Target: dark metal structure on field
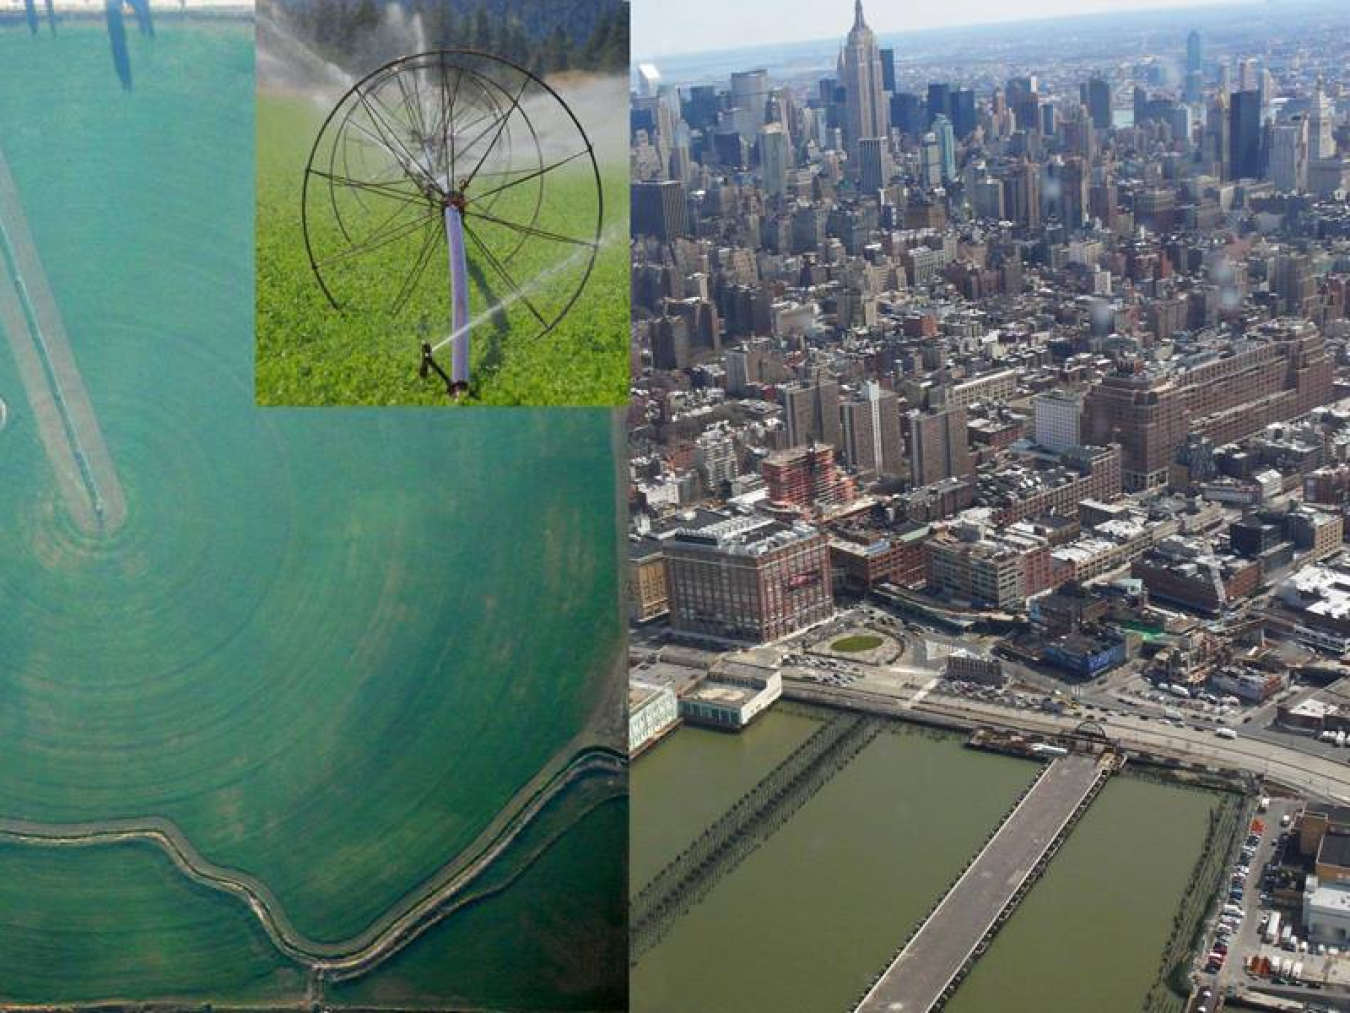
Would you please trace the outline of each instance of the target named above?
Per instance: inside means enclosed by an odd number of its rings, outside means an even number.
[[[447,264],[450,333],[438,343],[420,339],[421,377],[439,376],[453,397],[468,391],[471,331],[506,307],[520,303],[529,314],[535,338],[551,332],[573,307],[594,268],[603,222],[603,197],[594,149],[575,113],[552,87],[526,69],[499,57],[467,50],[440,50],[401,57],[373,71],[350,87],[328,114],[310,152],[302,189],[302,219],[307,256],[318,283],[333,308],[383,312],[395,318],[427,281],[441,284],[432,262]],[[569,192],[568,211],[585,218],[584,231],[569,218],[569,228],[555,223],[562,199],[550,182],[560,170],[587,165],[594,184],[594,223]],[[391,285],[369,286],[369,263],[389,265]],[[529,245],[534,263],[528,276],[518,265],[517,257]],[[452,349],[448,373],[435,357],[447,345]],[[542,271],[533,252],[542,245],[548,251]],[[474,289],[483,305],[470,305]]]

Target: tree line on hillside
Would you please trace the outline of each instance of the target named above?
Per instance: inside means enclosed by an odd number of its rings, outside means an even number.
[[[629,6],[624,0],[480,0],[476,7],[442,0],[275,0],[303,42],[340,66],[352,55],[367,52],[369,40],[378,36],[387,19],[386,8],[399,5],[406,17],[420,16],[428,48],[470,49],[500,56],[539,74],[567,70],[615,73],[627,72],[629,53]]]

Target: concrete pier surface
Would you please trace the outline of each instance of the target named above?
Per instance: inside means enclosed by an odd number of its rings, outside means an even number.
[[[127,512],[125,497],[35,247],[19,198],[17,187],[3,156],[0,152],[0,325],[12,350],[41,441],[53,469],[64,504],[79,529],[88,536],[110,535],[123,525]]]
[[[1110,769],[1093,756],[1072,755],[1054,760],[922,926],[855,1008],[855,1013],[925,1013],[937,1007],[983,939],[1037,869],[1038,864]]]

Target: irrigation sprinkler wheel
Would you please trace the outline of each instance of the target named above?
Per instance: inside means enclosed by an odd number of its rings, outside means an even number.
[[[301,185],[301,216],[307,261],[327,301],[339,311],[396,315],[436,284],[456,307],[455,241],[461,241],[471,280],[462,285],[472,318],[479,319],[518,305],[511,334],[537,338],[549,334],[574,306],[594,269],[603,227],[603,192],[593,146],[575,113],[553,87],[523,67],[502,58],[470,50],[449,49],[408,55],[382,65],[351,86],[330,110],[314,140]],[[451,271],[431,270],[433,263],[445,264],[450,255]],[[469,324],[450,320],[452,333]]]

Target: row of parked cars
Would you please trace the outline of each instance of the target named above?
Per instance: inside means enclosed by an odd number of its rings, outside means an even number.
[[[1253,819],[1229,878],[1227,899],[1220,913],[1215,934],[1215,940],[1206,962],[1206,970],[1211,973],[1218,973],[1226,961],[1231,940],[1239,932],[1245,917],[1244,901],[1251,870],[1251,863],[1255,859],[1265,828],[1264,820],[1259,817]]]

